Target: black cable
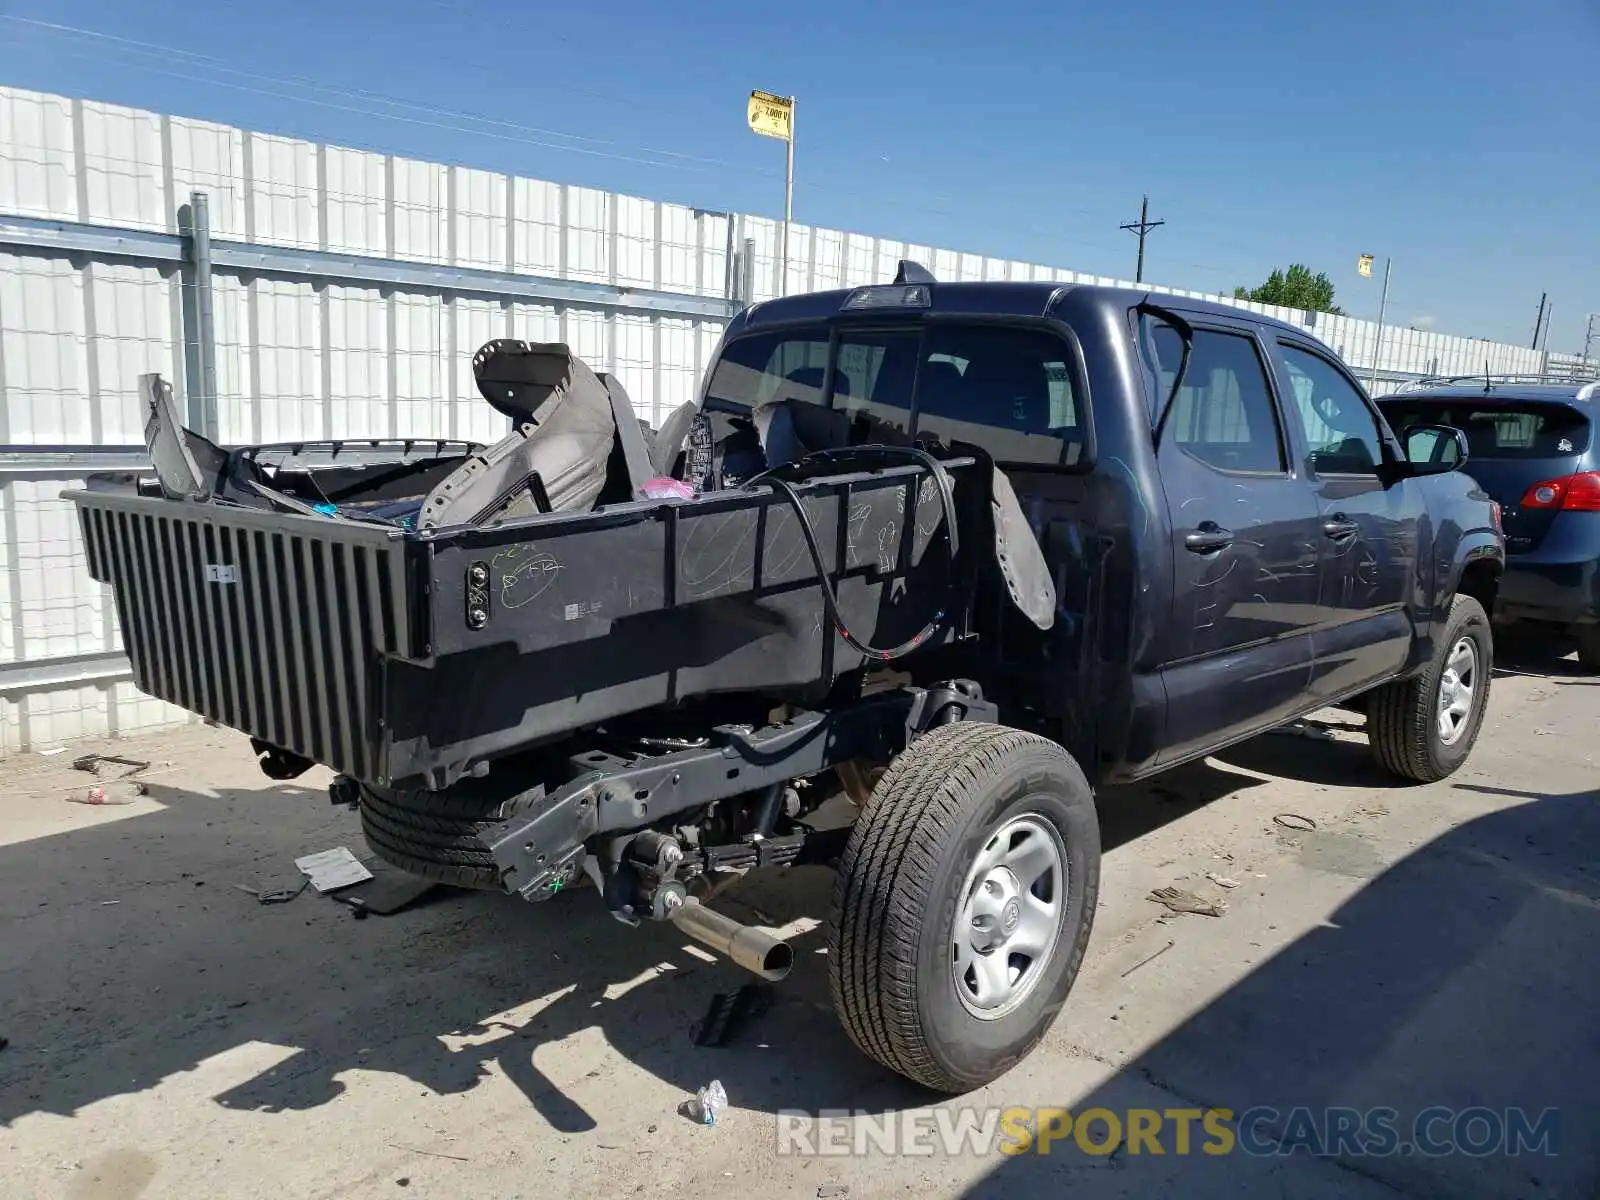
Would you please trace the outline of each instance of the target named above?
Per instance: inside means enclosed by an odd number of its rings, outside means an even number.
[[[879,649],[857,639],[845,625],[813,525],[796,490],[776,473],[784,468],[774,468],[753,477],[745,483],[746,489],[764,483],[776,489],[787,498],[796,515],[815,566],[829,619],[845,642],[865,657],[885,663],[918,649],[935,632],[946,616],[946,610],[941,607],[915,636],[891,649]],[[952,567],[946,598],[954,594],[956,587],[954,564],[959,546],[952,482],[943,465],[934,457],[915,447],[884,445],[867,445],[841,450],[825,450],[809,454],[793,466],[865,455],[890,456],[898,454],[916,459],[924,465],[938,484],[947,542],[950,548]],[[913,503],[908,528],[914,535],[917,504]]]

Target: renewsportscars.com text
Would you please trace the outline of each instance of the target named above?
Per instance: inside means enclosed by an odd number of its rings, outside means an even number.
[[[1057,1107],[947,1108],[909,1112],[870,1113],[862,1110],[780,1111],[776,1116],[776,1153],[789,1156],[964,1156],[1077,1153],[1094,1156],[1128,1155],[1285,1156],[1300,1153],[1318,1157],[1557,1155],[1560,1113],[1556,1110],[1428,1107],[1405,1120],[1395,1108],[1278,1108],[1258,1105],[1237,1113],[1223,1108],[1089,1108],[1077,1111]]]

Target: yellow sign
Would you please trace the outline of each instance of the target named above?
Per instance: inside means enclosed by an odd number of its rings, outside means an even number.
[[[759,134],[788,141],[792,138],[793,122],[793,99],[761,91],[752,91],[747,107],[747,119],[750,129]]]
[[[1371,277],[1373,272],[1374,255],[1364,254],[1359,256],[1358,265],[1358,269],[1360,274],[1365,277]]]

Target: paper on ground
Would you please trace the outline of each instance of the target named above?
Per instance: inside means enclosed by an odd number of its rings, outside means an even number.
[[[325,893],[373,878],[371,871],[357,860],[348,848],[340,847],[295,859],[295,866],[309,877],[312,885],[320,893]]]

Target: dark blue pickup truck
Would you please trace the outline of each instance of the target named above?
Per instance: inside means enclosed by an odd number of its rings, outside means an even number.
[[[1090,936],[1101,864],[1094,784],[1143,778],[1336,703],[1364,709],[1373,750],[1399,780],[1437,781],[1465,761],[1484,718],[1494,654],[1489,621],[1506,555],[1497,507],[1467,473],[1461,431],[1419,419],[1401,443],[1339,359],[1298,329],[1230,307],[1125,290],[1029,283],[941,283],[908,262],[893,283],[759,303],[730,322],[698,399],[645,434],[617,380],[593,373],[564,346],[491,342],[472,361],[481,392],[513,425],[496,445],[379,443],[220,448],[181,428],[162,382],[144,379],[153,473],[96,476],[77,494],[91,572],[111,586],[139,687],[246,733],[274,778],[325,763],[379,856],[424,877],[545,900],[586,881],[620,921],[666,920],[770,980],[790,969],[789,945],[700,903],[749,870],[815,862],[835,869],[829,960],[835,1006],[856,1044],[888,1067],[938,1090],[961,1091],[992,1080],[1034,1047],[1065,1001]]]

